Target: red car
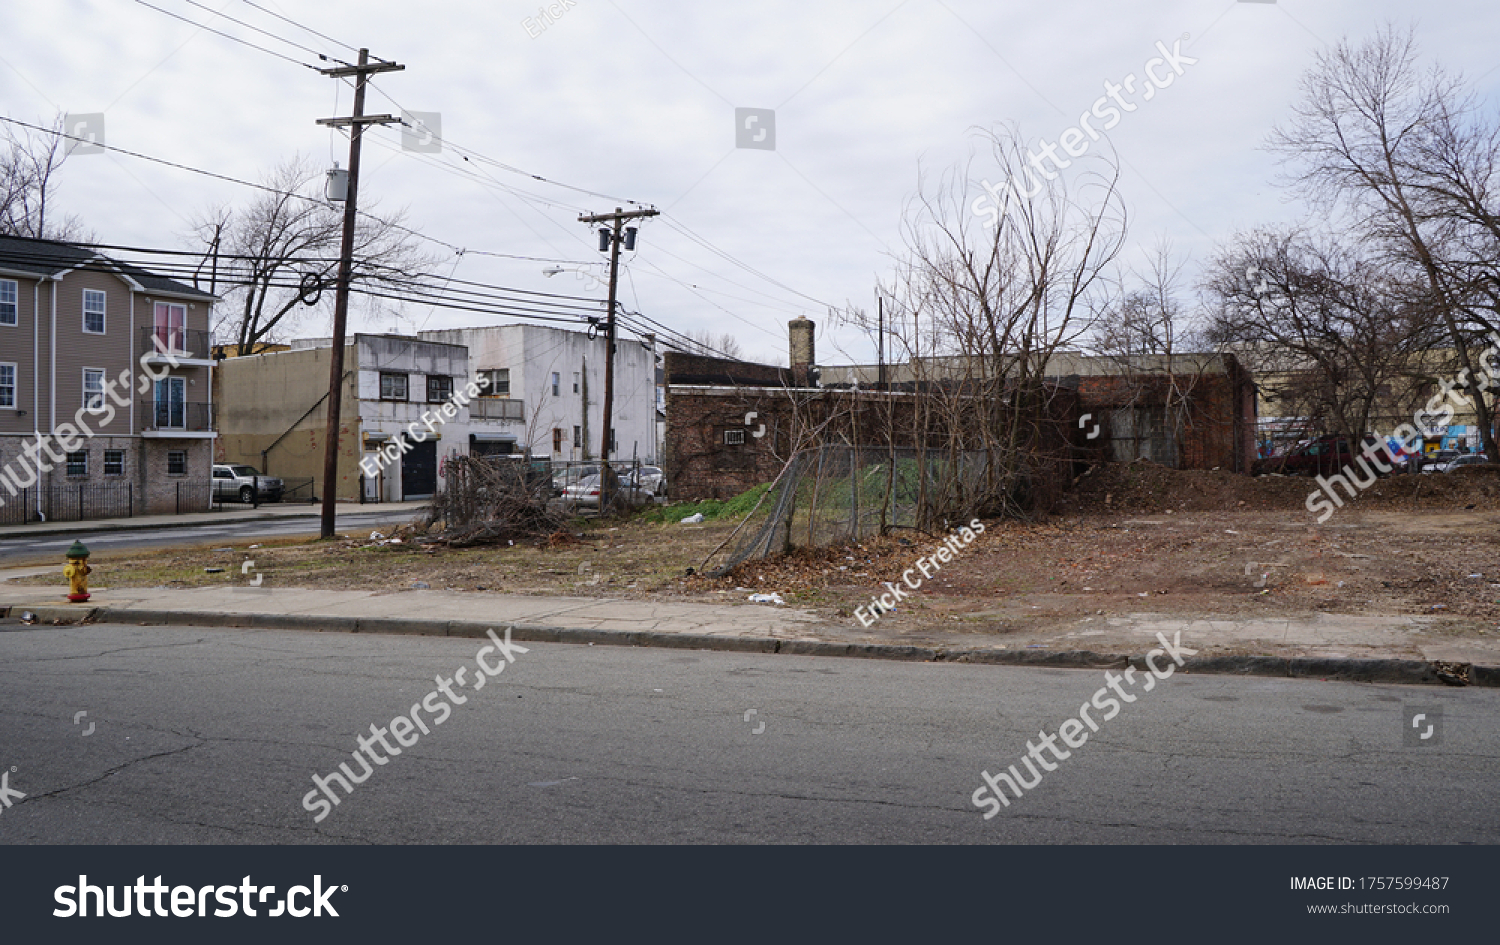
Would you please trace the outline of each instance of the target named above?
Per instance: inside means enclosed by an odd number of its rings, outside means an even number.
[[[1351,449],[1351,439],[1337,435],[1325,435],[1297,446],[1283,453],[1257,461],[1252,466],[1252,475],[1275,473],[1286,475],[1329,476],[1339,472],[1345,467],[1355,467],[1359,475],[1357,460],[1362,458],[1368,469],[1384,475],[1373,459]],[[1365,434],[1361,441],[1362,448],[1369,447],[1369,453],[1388,467],[1387,472],[1397,467],[1397,460],[1381,440],[1370,434]]]

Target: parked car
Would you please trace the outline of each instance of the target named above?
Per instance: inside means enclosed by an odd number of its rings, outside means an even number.
[[[1452,460],[1437,467],[1438,471],[1444,473],[1450,473],[1465,466],[1484,465],[1489,462],[1488,457],[1481,453],[1461,454]]]
[[[567,503],[586,508],[598,508],[600,503],[600,476],[596,473],[569,486],[564,490],[563,499]],[[652,500],[652,493],[632,483],[626,483],[622,477],[619,487],[619,494],[624,502],[632,507],[649,504]]]
[[[597,476],[599,469],[598,465],[583,465],[579,466],[569,466],[555,472],[552,479],[552,489],[554,497],[563,496],[568,488],[576,485],[582,480],[591,476]]]
[[[1363,454],[1351,450],[1350,439],[1337,435],[1324,435],[1267,458],[1255,461],[1252,465],[1252,475],[1275,473],[1286,475],[1333,475],[1345,467],[1356,466],[1356,459]],[[1364,434],[1361,445],[1375,447],[1371,451],[1388,466],[1397,466],[1397,461],[1383,441],[1371,434]],[[1379,467],[1370,464],[1377,472]]]
[[[1463,455],[1457,449],[1442,449],[1430,453],[1424,454],[1422,458],[1423,462],[1421,473],[1428,474],[1437,472]]]
[[[637,486],[654,496],[665,496],[667,492],[667,485],[664,473],[658,466],[644,465],[630,471],[621,477],[622,482]]]
[[[237,464],[215,464],[212,468],[213,494],[216,499],[234,499],[247,504],[255,500],[258,487],[260,502],[281,502],[284,486],[283,479],[262,475],[255,467]]]

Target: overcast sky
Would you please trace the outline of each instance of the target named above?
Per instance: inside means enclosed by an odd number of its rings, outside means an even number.
[[[874,287],[901,248],[900,218],[923,173],[942,173],[978,148],[974,130],[1014,121],[1028,140],[1056,140],[1113,83],[1140,72],[1160,42],[1198,60],[1109,131],[1123,165],[1132,262],[1163,237],[1196,264],[1238,229],[1307,216],[1271,184],[1277,167],[1261,142],[1297,99],[1297,81],[1321,46],[1371,34],[1385,21],[1416,28],[1424,58],[1467,74],[1488,104],[1500,94],[1499,8],[1474,0],[1413,5],[1386,0],[1165,0],[792,2],[690,4],[628,0],[565,0],[555,21],[542,20],[536,1],[256,0],[258,6],[407,68],[375,78],[367,112],[437,111],[448,143],[526,173],[465,161],[451,146],[436,154],[404,152],[397,128],[368,135],[360,202],[382,212],[405,208],[412,228],[467,250],[564,260],[603,275],[594,238],[577,214],[612,210],[622,197],[657,207],[663,215],[644,224],[622,281],[622,302],[676,329],[733,333],[751,357],[785,362],[785,321],[802,313],[819,321],[819,361],[873,360],[873,342],[851,331],[826,331],[825,305],[873,307]],[[0,72],[5,116],[44,123],[55,113],[104,113],[106,144],[252,181],[299,151],[324,166],[346,161],[347,143],[314,119],[350,113],[350,88],[302,66],[214,35],[132,0],[8,0]],[[182,248],[188,220],[208,204],[249,200],[247,189],[107,152],[73,156],[62,170],[59,202],[107,244]],[[215,16],[211,9],[342,60],[354,54],[239,0],[149,0],[153,5],[317,66],[313,54]],[[571,272],[547,279],[545,262],[439,251],[438,275],[543,291],[604,295]],[[413,306],[400,318],[355,324],[365,331],[493,323],[493,318]],[[736,147],[735,108],[774,109],[775,150]],[[327,321],[308,321],[299,334],[327,333]]]

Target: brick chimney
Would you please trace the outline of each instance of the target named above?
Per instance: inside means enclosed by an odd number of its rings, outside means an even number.
[[[814,337],[815,324],[812,320],[800,316],[789,322],[789,360],[793,381],[796,385],[805,387],[814,386],[816,374],[814,368],[815,360]]]

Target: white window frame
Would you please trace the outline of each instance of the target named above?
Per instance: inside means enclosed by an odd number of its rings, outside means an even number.
[[[509,397],[511,386],[510,370],[506,367],[498,369],[487,369],[480,372],[481,390],[481,396],[502,397]],[[501,382],[503,376],[503,390]]]
[[[560,372],[551,372],[551,385],[552,395],[555,397],[560,396]]]
[[[167,453],[167,476],[186,476],[188,473],[188,459],[186,450],[169,450]],[[182,460],[181,465],[183,471],[176,473],[171,471],[174,456],[180,456]]]
[[[82,449],[65,453],[64,462],[65,475],[69,478],[88,478],[89,450]],[[82,455],[82,471],[76,473],[73,469],[75,463],[73,457]]]
[[[0,279],[0,326],[13,327],[19,326],[19,285],[16,280]],[[11,318],[7,321],[4,316],[8,305]],[[7,289],[10,297],[8,301],[5,297]]]
[[[115,449],[107,449],[104,452],[102,467],[104,476],[125,476],[125,450]],[[110,472],[110,456],[113,454],[119,455],[119,459],[118,463],[119,469],[117,472]]]
[[[82,329],[84,333],[102,335],[107,333],[107,294],[104,290],[83,289]],[[96,295],[99,301],[99,309],[97,313],[100,321],[100,328],[96,330],[89,328],[89,321],[91,313],[89,302]]]
[[[394,402],[409,402],[410,388],[410,375],[403,372],[382,372],[380,374],[380,400]],[[386,378],[392,379],[392,388],[396,387],[394,380],[401,377],[402,391],[400,396],[395,396],[394,391],[390,397],[386,395]]]
[[[10,383],[6,385],[0,382],[0,409],[16,409],[16,404],[18,393],[18,365],[13,362],[0,362],[0,372],[8,368],[10,372]],[[7,386],[9,395],[7,404],[5,395]]]
[[[82,407],[87,410],[97,409],[102,410],[104,406],[105,391],[104,384],[106,373],[105,369],[84,367],[83,370]],[[91,376],[97,377],[98,383],[97,387],[91,390],[89,381]]]
[[[726,429],[723,438],[724,445],[745,445],[745,431],[741,429]]]

